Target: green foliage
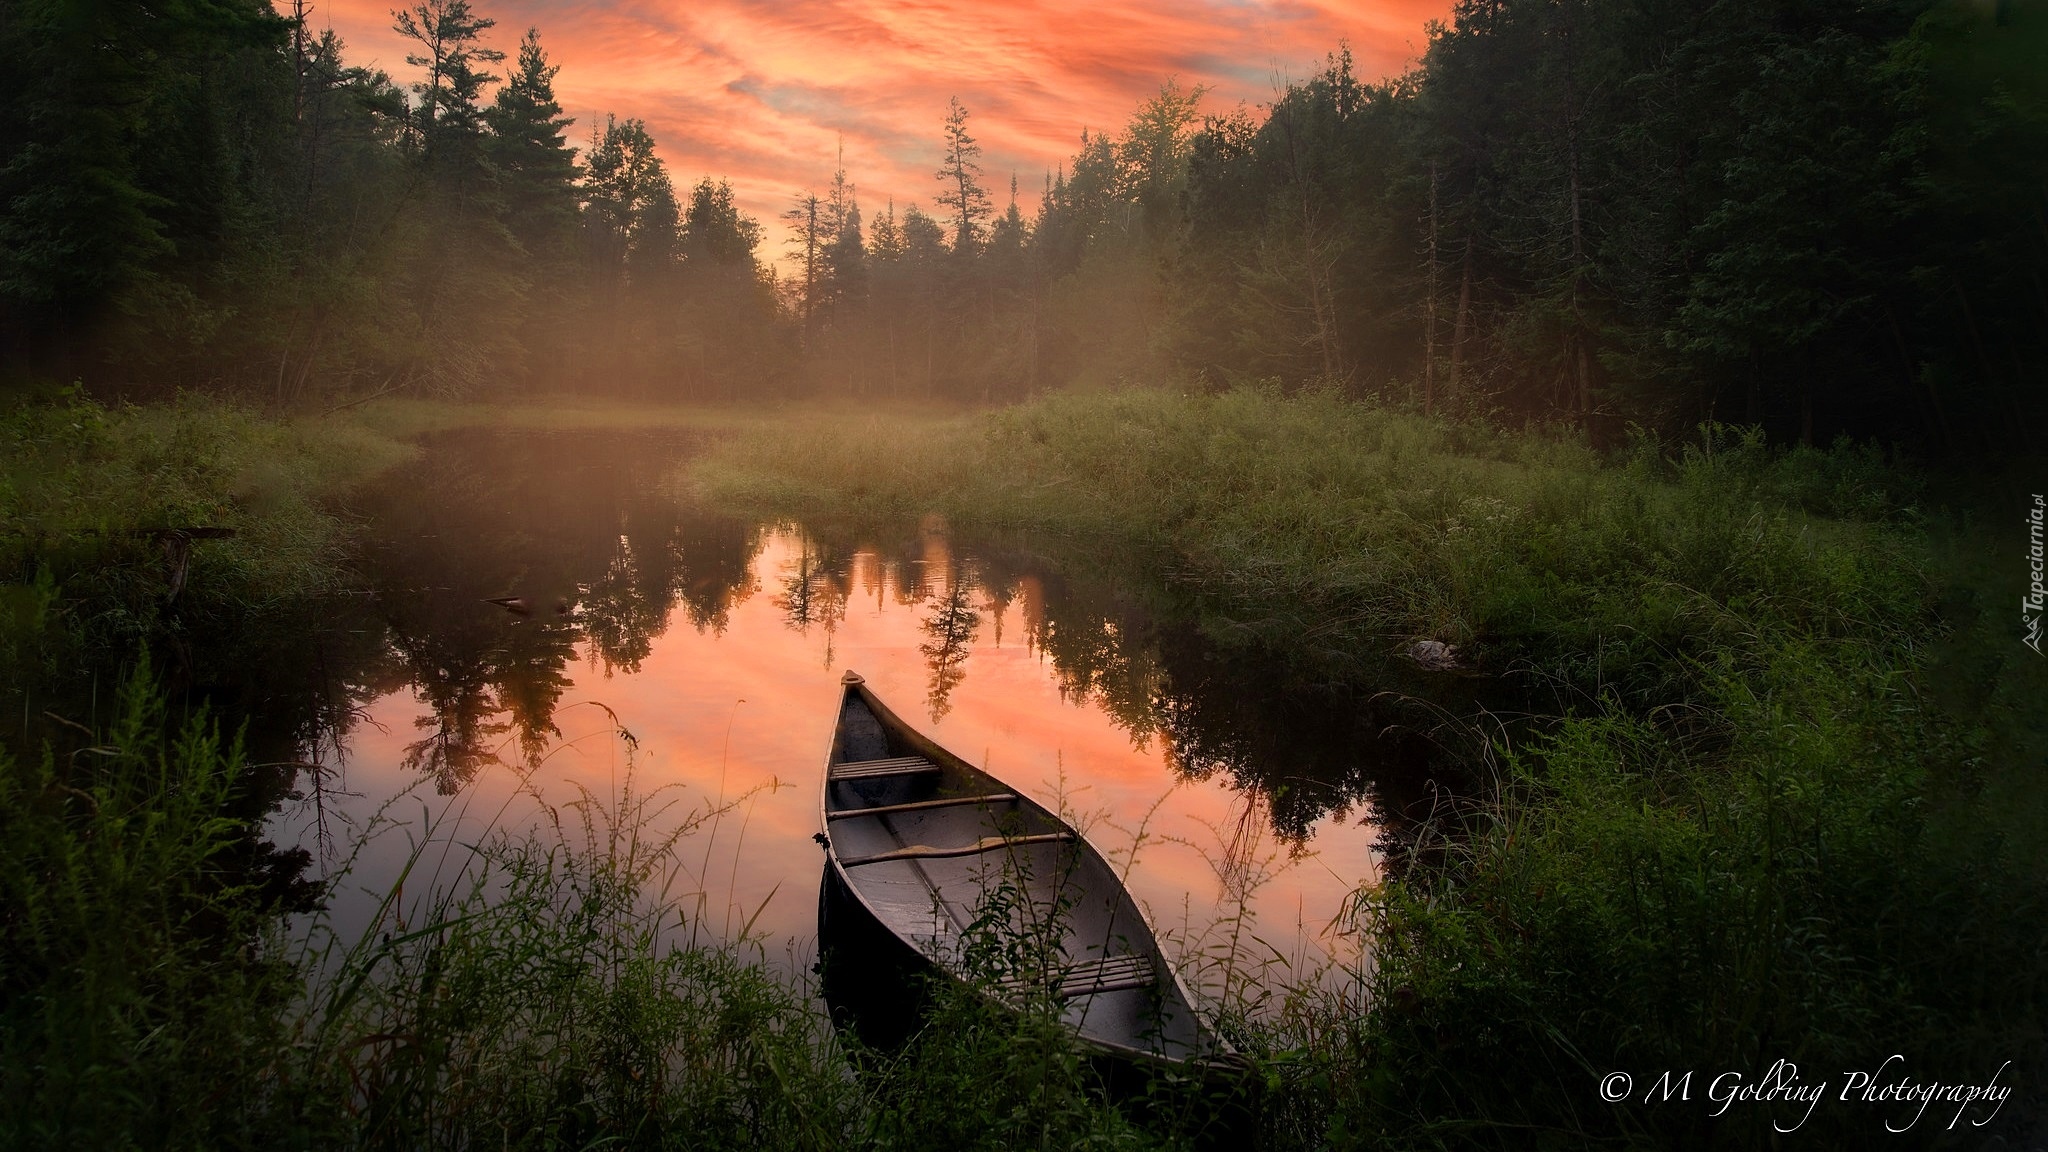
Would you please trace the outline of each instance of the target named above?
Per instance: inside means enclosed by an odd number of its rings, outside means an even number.
[[[1625,466],[1609,467],[1567,439],[1446,424],[1317,392],[1289,399],[1247,388],[1213,396],[1141,391],[1048,399],[984,417],[929,424],[875,421],[856,435],[820,423],[784,436],[762,431],[728,445],[696,474],[714,498],[861,518],[941,512],[956,522],[1049,529],[1155,550],[1205,594],[1214,630],[1318,656],[1355,673],[1418,638],[1474,647],[1482,664],[1565,669],[1575,691],[1671,692],[1677,679],[1698,684],[1685,659],[1726,646],[1757,611],[1821,636],[1906,626],[1928,592],[1908,566],[1903,540],[1874,525],[1810,523],[1787,504],[1844,512],[1896,507],[1911,487],[1862,448],[1773,454],[1758,437],[1717,430],[1670,461],[1649,446]]]
[[[419,45],[419,54],[407,54],[406,63],[427,70],[425,79],[411,86],[418,101],[414,111],[416,141],[432,163],[459,182],[477,160],[483,143],[484,115],[481,99],[485,87],[499,79],[477,66],[502,62],[505,53],[481,45],[482,36],[496,21],[474,15],[466,0],[426,0],[411,7],[394,12],[393,30]]]
[[[175,727],[166,716],[144,658],[125,684],[111,729],[65,758],[46,750],[37,762],[0,753],[0,1118],[0,1141],[12,1146],[123,1148],[264,1147],[279,1134],[253,1105],[283,1052],[282,1012],[299,991],[296,971],[274,959],[277,915],[242,858],[248,828],[227,814],[247,775],[238,742],[225,742],[203,714]]]
[[[153,408],[107,407],[72,396],[8,410],[0,419],[0,690],[17,714],[77,703],[80,716],[120,655],[146,643],[180,653],[193,638],[249,640],[264,611],[298,604],[336,586],[346,568],[347,532],[326,502],[337,490],[406,456],[410,449],[362,426],[334,420],[274,421],[221,401],[189,396]]]
[[[4,115],[0,122],[0,302],[9,318],[63,318],[117,296],[147,292],[162,256],[217,246],[249,195],[251,182],[230,141],[261,109],[226,105],[216,89],[220,75],[282,39],[283,26],[266,4],[250,0],[201,0],[153,10],[51,0],[11,5],[0,17]],[[17,328],[10,339],[32,335]]]
[[[654,834],[653,822],[676,803],[672,795],[634,795],[629,788],[616,809],[602,809],[592,796],[563,809],[571,825],[521,838],[499,835],[476,847],[460,887],[409,906],[400,901],[403,883],[388,896],[377,928],[306,974],[314,981],[299,1027],[306,1060],[290,1072],[301,1106],[330,1114],[345,1104],[354,1141],[373,1147],[587,1147],[596,1142],[641,1147],[825,1148],[839,1146],[856,1100],[835,1066],[823,1026],[798,990],[776,976],[749,943],[703,944],[670,904],[650,895],[677,866],[674,847],[704,816],[688,817],[666,837]]]
[[[560,66],[549,63],[536,29],[529,29],[519,49],[517,70],[511,74],[483,118],[491,130],[484,150],[498,177],[499,191],[507,206],[506,224],[529,254],[537,259],[560,258],[575,229],[577,206],[574,186],[578,173],[574,149],[566,143],[564,132],[574,121],[563,114],[552,87]]]
[[[2037,215],[2042,122],[2036,74],[2017,62],[2040,38],[2040,13],[2024,5],[1982,10],[1947,4],[1807,4],[1797,10],[1681,1],[1633,7],[1572,3],[1463,2],[1438,26],[1413,74],[1362,86],[1339,55],[1322,74],[1291,86],[1261,123],[1239,115],[1212,118],[1194,143],[1187,195],[1187,242],[1176,270],[1173,348],[1185,373],[1230,381],[1342,379],[1355,392],[1541,418],[1558,413],[1605,436],[1631,420],[1669,433],[1729,413],[1808,444],[1844,429],[1942,451],[1975,441],[2007,452],[2021,447],[2001,426],[2025,408],[2013,387],[2041,358],[2036,319],[2011,310],[2018,262],[2041,263],[2041,237],[2019,231]]]
[[[682,277],[681,211],[639,120],[614,123],[579,170],[537,31],[530,29],[506,78],[488,69],[507,57],[488,40],[495,23],[460,0],[430,0],[395,13],[394,31],[412,43],[410,92],[383,72],[347,64],[340,39],[311,29],[303,3],[283,20],[264,2],[217,0],[141,12],[54,0],[0,12],[0,233],[0,333],[19,354],[8,368],[19,380],[83,378],[97,394],[140,395],[196,386],[297,405],[368,393],[470,394],[539,380],[554,388],[589,380],[702,397],[773,388],[788,356],[773,297],[751,255],[759,228],[735,216],[706,275]]]
[[[1340,1112],[1347,1127],[1413,1144],[1494,1143],[1505,1129],[1540,1133],[1561,1148],[1604,1137],[1664,1147],[1708,1139],[1725,1146],[1766,1146],[1800,1109],[1738,1111],[1716,1126],[1682,1107],[1594,1109],[1584,1103],[1599,1077],[1614,1069],[1762,1070],[1779,1057],[1828,1076],[1895,1052],[1948,1077],[1991,1075],[2004,1060],[2039,1061],[2041,1036],[2021,1021],[2042,1002],[2040,941],[2048,913],[2039,891],[2016,885],[1998,846],[1979,846],[1960,856],[1929,852],[1922,800],[1929,777],[1956,770],[1951,731],[1914,701],[1910,681],[1871,648],[1775,638],[1765,667],[1721,681],[1705,715],[1726,728],[1716,734],[1662,712],[1633,717],[1617,707],[1569,719],[1510,759],[1511,795],[1444,871],[1416,874],[1367,897],[1362,912],[1376,942],[1375,1010],[1358,1031],[1366,1052]],[[1839,1107],[1819,1110],[1802,1138],[1850,1140],[1874,1127],[1872,1116]]]
[[[968,111],[957,98],[951,99],[943,130],[945,142],[942,163],[934,177],[945,187],[937,201],[949,209],[952,233],[951,248],[957,257],[966,258],[975,254],[984,237],[984,221],[991,212],[987,191],[979,184],[981,147],[967,129]]]
[[[999,1007],[971,988],[948,984],[937,989],[925,1026],[903,1052],[870,1063],[869,1079],[875,1105],[863,1135],[866,1146],[989,1149],[1025,1147],[1135,1149],[1173,1145],[1104,1101],[1100,1077],[1061,1020],[1057,1003],[1032,1003],[1019,1012]]]

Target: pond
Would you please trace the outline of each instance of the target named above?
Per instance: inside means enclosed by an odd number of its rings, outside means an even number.
[[[1130,870],[1130,886],[1173,949],[1208,947],[1226,921],[1296,966],[1327,956],[1350,895],[1378,875],[1380,838],[1426,805],[1428,742],[1381,717],[1367,699],[1300,675],[1281,657],[1224,643],[1154,558],[1106,554],[1057,539],[957,535],[935,519],[884,527],[766,522],[698,505],[680,478],[697,441],[678,434],[472,431],[428,437],[422,457],[359,495],[363,575],[313,640],[313,664],[341,703],[315,744],[322,785],[273,820],[273,838],[311,850],[316,873],[349,869],[329,897],[334,924],[345,938],[364,928],[418,844],[428,844],[405,882],[416,892],[457,882],[470,845],[491,832],[574,824],[580,802],[613,810],[629,790],[656,798],[666,827],[707,808],[725,809],[682,840],[666,892],[698,929],[726,937],[745,929],[793,965],[808,965],[816,935],[820,785],[843,670],[857,670],[883,701],[938,742],[1049,805],[1071,813],[1097,847]]]

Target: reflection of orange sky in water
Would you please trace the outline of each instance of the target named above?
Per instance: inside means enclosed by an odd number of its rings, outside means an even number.
[[[805,954],[815,933],[820,778],[839,693],[838,671],[854,668],[893,710],[952,750],[1048,804],[1056,802],[1062,771],[1068,803],[1097,847],[1121,863],[1137,824],[1158,801],[1130,884],[1163,932],[1213,922],[1223,886],[1198,847],[1215,857],[1243,809],[1243,798],[1217,781],[1183,783],[1177,790],[1159,738],[1137,745],[1097,704],[1062,701],[1053,666],[1023,642],[1044,599],[1034,580],[1020,581],[1002,615],[1001,646],[986,596],[972,600],[983,619],[948,712],[934,724],[925,705],[932,675],[919,649],[926,604],[905,605],[899,588],[883,586],[876,557],[856,556],[843,617],[793,632],[775,595],[757,590],[733,605],[724,633],[699,633],[674,616],[637,674],[609,676],[586,661],[568,669],[575,680],[555,718],[564,736],[532,781],[545,801],[557,807],[575,799],[577,782],[603,798],[611,794],[625,759],[601,709],[573,704],[601,700],[639,740],[635,762],[641,788],[681,783],[686,807],[720,791],[721,749],[731,737],[722,786],[727,797],[760,787],[750,806],[725,817],[713,841],[698,833],[680,852],[693,878],[708,854],[709,927],[716,932],[768,902],[755,927],[776,951],[791,938]],[[1313,937],[1337,915],[1348,893],[1375,874],[1371,827],[1325,820],[1304,858],[1288,861],[1252,900],[1262,936],[1284,947],[1298,919]],[[376,700],[350,740],[345,786],[361,799],[341,802],[362,813],[414,781],[399,764],[427,709],[409,690]],[[518,796],[516,772],[492,765],[453,799],[420,788],[395,814],[415,818],[420,806],[456,805],[467,822],[439,834],[468,841],[502,808],[500,826],[517,829],[537,817],[532,801]],[[795,566],[801,543],[792,533],[775,533],[753,564],[754,589],[778,589]],[[392,837],[360,866],[353,885],[376,891],[394,879],[403,837]],[[948,559],[942,537],[926,536],[925,586],[941,593]],[[430,853],[412,883],[415,890],[431,880],[441,853]],[[343,932],[353,930],[344,899],[335,910]],[[516,762],[516,741],[499,753]]]

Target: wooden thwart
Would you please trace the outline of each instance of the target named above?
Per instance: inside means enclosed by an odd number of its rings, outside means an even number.
[[[1018,798],[1016,794],[1007,792],[913,802],[827,812],[827,821],[854,817],[934,810],[958,806],[1015,802]]]
[[[940,771],[939,766],[925,757],[914,756],[844,763],[832,766],[828,772],[828,777],[832,782],[932,773]]]
[[[1015,846],[1071,841],[1076,837],[1069,830],[1004,838],[1000,836],[985,837],[969,845],[945,847],[914,845],[891,851],[863,856],[843,858],[838,862],[845,868],[895,860],[947,858],[980,854]]]
[[[1153,986],[1158,980],[1157,974],[1149,958],[1141,955],[1120,955],[1082,963],[1060,970],[1058,985],[1052,989],[1054,996],[1061,1000],[1116,991]],[[1022,977],[1015,977],[997,982],[998,991],[1013,994],[1022,991],[1040,982]]]

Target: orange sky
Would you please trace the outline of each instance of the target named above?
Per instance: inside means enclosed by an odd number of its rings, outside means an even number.
[[[587,139],[589,117],[609,113],[646,120],[678,186],[707,174],[731,178],[743,207],[771,225],[794,193],[827,182],[842,139],[849,174],[869,215],[889,198],[931,205],[941,120],[951,95],[967,104],[999,210],[1013,171],[1028,215],[1045,172],[1072,154],[1083,127],[1117,129],[1137,103],[1170,76],[1211,87],[1210,109],[1269,101],[1278,83],[1310,73],[1342,41],[1350,43],[1360,76],[1372,79],[1404,70],[1423,47],[1425,22],[1448,12],[1446,0],[1038,0],[1020,3],[908,0],[765,2],[761,0],[472,0],[477,13],[496,20],[492,45],[511,52],[526,27],[535,25],[561,73],[556,86],[565,110],[581,118],[574,140]],[[404,43],[390,31],[392,0],[332,0],[312,16],[344,37],[351,63],[372,63],[409,82]]]

